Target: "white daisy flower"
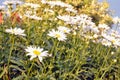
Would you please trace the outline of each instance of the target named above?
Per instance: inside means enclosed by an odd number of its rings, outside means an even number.
[[[30,59],[31,60],[37,57],[38,57],[39,61],[42,62],[43,58],[43,57],[48,56],[48,51],[43,51],[43,48],[30,46],[28,47],[26,47],[28,48],[24,50],[29,53],[27,55],[27,56],[31,56]]]
[[[59,26],[58,29],[59,31],[63,31],[65,33],[70,33],[71,30],[68,28],[63,26]]]
[[[52,31],[51,30],[48,34],[48,36],[55,38],[56,38],[60,41],[65,41],[67,39],[65,34],[64,33],[64,32],[57,30],[59,31],[55,31],[53,28]]]
[[[5,32],[16,35],[26,36],[26,34],[24,34],[24,30],[23,30],[20,28],[13,28],[15,29],[11,28],[10,29],[6,29]]]

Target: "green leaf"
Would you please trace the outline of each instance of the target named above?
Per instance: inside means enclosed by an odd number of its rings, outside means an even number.
[[[13,80],[23,80],[25,78],[23,77],[25,76],[21,75],[17,77],[12,79]]]
[[[10,59],[11,62],[18,65],[18,66],[22,66],[22,65],[19,61],[11,60]]]
[[[16,65],[17,66],[13,65],[10,65],[10,68],[14,68],[22,72],[23,72],[25,71],[21,69]]]

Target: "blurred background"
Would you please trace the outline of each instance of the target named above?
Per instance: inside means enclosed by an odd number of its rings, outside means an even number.
[[[110,4],[110,8],[108,9],[112,10],[114,15],[112,16],[116,16],[120,17],[120,0],[98,0],[99,2],[106,1]],[[0,0],[0,5],[2,5],[2,2],[6,1],[4,0]]]
[[[113,11],[114,15],[112,16],[116,16],[120,17],[120,0],[97,0],[101,2],[103,1],[107,1],[109,4],[110,8],[109,9]]]

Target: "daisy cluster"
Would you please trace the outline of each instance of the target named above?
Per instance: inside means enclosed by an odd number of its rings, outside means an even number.
[[[38,20],[42,20],[42,18],[37,16],[36,14],[36,10],[41,6],[39,4],[29,3],[24,3],[26,2],[22,3],[24,2],[17,0],[7,0],[3,2],[4,6],[0,6],[0,10],[6,11],[4,12],[8,15],[7,16],[11,17],[11,13],[14,11],[13,7],[15,4],[17,8],[17,4],[18,5],[26,6],[24,7],[27,9],[26,7],[30,7],[32,9],[27,11],[26,12],[24,15],[24,17],[29,17],[27,18]],[[7,10],[5,6],[9,7],[8,8]],[[21,16],[20,14],[19,16]]]
[[[103,45],[108,46],[112,46],[118,48],[116,47],[120,47],[120,36],[119,32],[113,29],[109,29],[109,32],[105,32],[107,33],[102,34],[102,39],[99,40],[101,41]]]
[[[75,13],[76,14],[77,14],[77,10],[75,10],[73,6],[69,4],[65,3],[61,1],[50,1],[42,0],[40,1],[44,4],[47,4],[51,6],[51,8],[55,6],[59,6],[60,7],[65,8],[66,11]]]
[[[20,5],[21,5],[25,8],[26,8],[25,12],[22,16],[26,17],[30,19],[37,20],[42,20],[42,17],[38,16],[37,13],[38,15],[37,10],[40,9],[41,5],[40,7],[40,4],[35,3],[25,2],[24,3],[21,1],[7,0],[9,1],[5,1],[2,3],[8,7],[8,10],[4,12],[9,16],[11,16],[11,12],[15,10],[13,10],[13,5],[17,5],[15,6]],[[77,14],[77,10],[75,10],[73,6],[69,4],[65,3],[61,1],[51,1],[41,0],[42,3],[45,4],[49,5],[53,7],[56,6],[60,6],[62,8],[66,8],[64,9],[68,12],[71,12]],[[44,12],[48,12],[53,13],[55,12],[51,9],[49,9],[45,8],[44,11]],[[2,5],[1,8],[2,9],[3,9]]]
[[[71,30],[80,30],[79,34],[83,37],[89,39],[87,40],[91,40],[96,43],[101,43],[106,46],[108,46],[119,47],[120,45],[120,39],[119,34],[120,36],[119,32],[106,24],[100,24],[96,25],[92,20],[92,18],[85,14],[82,14],[74,16],[66,15],[60,16],[62,15],[57,16],[57,18],[63,21],[67,24],[69,24],[75,27]],[[114,24],[118,24],[120,23],[120,19],[118,17],[114,17],[116,18],[113,18],[113,22]]]
[[[27,56],[31,56],[30,60],[35,59],[33,58],[39,57],[37,58],[41,61],[40,62],[42,61],[42,57],[49,56],[48,51],[43,51],[43,48],[33,46],[29,46],[29,48],[28,46],[26,50],[25,48],[26,52],[28,52]],[[48,36],[58,39],[60,41],[64,41],[68,38],[66,38],[66,34],[69,34],[71,30],[69,28],[62,26],[60,26],[57,28],[58,30],[51,29],[53,30],[49,31]],[[23,32],[25,31],[20,28],[9,28],[11,29],[6,29],[5,32],[15,35],[25,36],[27,35]]]
[[[52,29],[47,33],[47,37],[48,36],[62,42],[63,41],[67,41],[67,35],[72,33],[72,31],[74,35],[79,34],[81,37],[96,43],[100,43],[105,46],[111,46],[116,48],[120,46],[120,36],[119,32],[112,28],[106,24],[100,24],[96,25],[93,21],[92,18],[85,14],[76,14],[75,16],[67,15],[58,15],[55,17],[59,20],[64,22],[67,26],[58,26],[57,29]],[[40,62],[43,60],[43,57],[49,56],[48,51],[44,51],[44,49],[40,47],[33,46],[29,46],[24,50],[28,53],[27,56],[31,56],[30,60],[34,59],[34,58],[38,57],[38,58]],[[31,10],[26,11],[24,15],[24,17],[25,17],[36,20],[44,20],[41,17],[37,16],[36,11],[40,6],[39,4],[29,3],[24,3],[23,5],[31,8],[29,9]],[[73,12],[73,13],[77,13],[77,11],[73,9],[73,6],[60,1],[50,1],[42,0],[40,1],[44,4],[48,4],[53,7],[55,6],[59,6],[63,8],[64,7],[66,11]],[[11,28],[4,31],[7,33],[9,33],[13,35],[26,36],[25,31],[20,28]],[[7,1],[3,3],[6,5],[13,4],[20,4],[20,2],[11,1]],[[116,18],[113,18],[113,23],[116,24],[120,24],[120,19],[118,17],[114,17]],[[54,13],[54,12],[51,8],[50,10],[45,8],[44,11],[47,12],[47,11],[50,12]],[[0,8],[1,9],[3,9],[2,5]],[[72,27],[70,28],[66,27],[68,26]]]
[[[98,73],[88,75],[90,77],[95,76],[95,79],[97,79],[96,74],[99,78],[100,79],[105,79],[104,76],[106,77],[106,73],[108,72],[107,76],[109,74],[109,70],[116,68],[115,70],[117,71],[116,64],[119,63],[119,57],[117,53],[119,53],[120,45],[120,19],[119,17],[115,17],[110,21],[111,23],[109,24],[109,21],[105,23],[104,24],[102,18],[98,17],[97,16],[92,14],[91,18],[91,14],[82,12],[82,9],[78,9],[71,5],[61,1],[62,0],[27,0],[20,6],[14,9],[10,8],[12,6],[17,6],[21,4],[21,3],[16,1],[10,0],[12,1],[5,1],[4,4],[7,8],[11,15],[7,17],[6,13],[7,11],[4,12],[5,6],[0,6],[0,26],[1,24],[0,33],[1,47],[0,49],[3,56],[1,59],[2,60],[1,67],[3,67],[3,71],[0,72],[4,72],[4,68],[8,70],[8,71],[2,74],[0,78],[4,78],[8,79],[10,75],[14,76],[9,78],[12,79],[18,79],[20,74],[20,80],[26,78],[26,80],[33,79],[38,79],[42,80],[51,79],[63,79],[67,80],[72,79],[72,80],[77,79],[81,79],[82,74],[84,78],[88,79],[86,74],[90,72],[94,73],[93,69],[95,69],[95,71],[99,71],[101,73]],[[89,62],[90,64],[90,70],[86,70],[87,66],[88,66],[89,69]],[[105,70],[108,66],[108,64],[110,64],[109,69]],[[116,77],[116,72],[112,71],[115,75]],[[7,60],[8,57],[8,64],[6,64]],[[81,73],[86,72],[85,75]],[[88,64],[86,67],[86,63],[88,63]],[[80,72],[79,74],[75,72]],[[61,74],[56,74],[56,73],[60,73]],[[103,71],[103,67],[105,68]],[[110,71],[110,75],[112,74]],[[100,74],[100,78],[99,76],[98,74]],[[80,70],[83,69],[84,67],[84,70]],[[79,13],[77,12],[80,11]],[[101,13],[100,16],[102,15]],[[58,75],[60,76],[55,76]]]
[[[26,11],[24,16],[31,19],[38,20],[42,20],[42,17],[37,16],[37,13],[36,12],[39,7],[40,9],[40,5],[39,4],[31,3],[24,3],[24,6],[29,7],[31,7],[31,9],[27,11]],[[42,0],[40,1],[44,4],[50,5],[52,7],[57,6],[61,6],[59,7],[66,8],[64,9],[68,12],[71,12],[77,14],[77,10],[75,10],[73,6],[69,4],[59,1],[50,1]],[[55,12],[51,9],[46,8],[45,7],[44,12],[48,12],[53,13]]]
[[[88,17],[88,15],[82,14],[74,16],[66,15],[62,15],[64,16],[58,15],[57,18],[64,21],[65,21],[65,23],[73,25],[84,26],[84,27],[87,26],[94,26],[94,22],[93,24],[91,17]]]
[[[28,52],[27,56],[31,56],[30,60],[34,59],[34,58],[38,57],[39,61],[42,62],[43,58],[43,57],[48,56],[48,51],[43,51],[43,48],[32,46],[30,46],[26,48],[25,51]],[[26,35],[24,32],[25,30],[20,29],[22,28],[9,28],[11,29],[6,29],[5,32],[13,35],[23,36],[27,36]]]
[[[24,5],[26,9],[27,8],[30,7],[30,10],[26,11],[24,15],[24,17],[26,17],[30,19],[37,20],[42,20],[42,18],[38,16],[37,17],[36,10],[41,6],[39,4],[29,3],[24,3],[23,7]]]

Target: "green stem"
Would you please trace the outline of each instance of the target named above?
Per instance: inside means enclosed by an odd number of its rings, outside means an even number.
[[[10,39],[11,43],[12,41],[12,46],[11,46],[9,55],[8,60],[8,73],[9,75],[9,70],[10,60],[12,53],[12,51],[14,47],[14,36],[12,35]]]
[[[27,46],[29,44],[30,40],[30,31],[31,27],[29,22],[31,21],[28,19],[27,20],[28,24],[27,25],[27,38],[28,42],[27,40]]]
[[[100,67],[99,74],[102,70],[102,69],[107,62],[108,56],[111,50],[111,46],[108,50],[108,51],[105,56],[104,58],[104,62],[103,60],[104,63],[103,62],[101,69]],[[107,67],[107,68],[102,75],[100,79],[101,80],[102,80],[102,79],[106,73],[112,65],[113,64],[109,65],[109,67]]]
[[[32,64],[29,69],[27,75],[28,76],[26,80],[30,80],[28,78],[31,70],[33,66],[34,62],[34,59],[32,63]]]
[[[58,46],[58,43],[56,39],[55,41],[53,40],[54,43],[53,44],[52,50],[49,52],[53,54],[55,51],[56,49],[54,48]],[[54,55],[55,55],[56,54],[54,54]]]
[[[101,77],[100,80],[104,80],[102,79],[106,73],[110,68],[112,65],[112,63],[104,72]]]
[[[54,60],[56,55],[57,55],[57,51],[59,51],[57,49],[59,44],[59,40],[58,42],[57,40],[54,46],[54,51],[55,55],[54,53]]]

